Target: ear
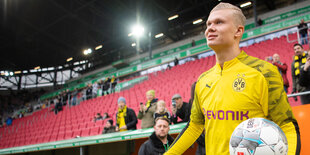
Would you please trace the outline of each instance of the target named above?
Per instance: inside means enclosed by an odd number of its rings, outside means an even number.
[[[240,25],[237,27],[237,29],[235,35],[236,38],[240,38],[241,39],[244,32],[244,26]]]

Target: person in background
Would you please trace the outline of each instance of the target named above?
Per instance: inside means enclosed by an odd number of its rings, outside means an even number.
[[[300,74],[300,78],[299,83],[300,85],[306,88],[305,91],[310,91],[310,51],[309,49],[308,54],[307,60],[306,62],[302,67]],[[305,97],[305,101],[304,101],[305,103],[303,104],[310,104],[310,95],[308,94],[309,95],[304,95]]]
[[[98,90],[98,86],[97,82],[94,82],[93,86],[92,84],[92,98],[96,98],[97,96]]]
[[[113,120],[108,120],[105,124],[105,126],[102,132],[102,134],[104,134],[116,132],[115,126],[113,126]]]
[[[178,61],[177,57],[175,57],[174,64],[174,66],[177,66],[179,63],[179,59]]]
[[[142,120],[141,124],[141,128],[143,129],[145,128],[149,128],[153,126],[154,126],[154,114],[156,110],[156,104],[158,100],[159,99],[155,98],[155,92],[154,90],[150,90],[146,92],[146,95],[147,101],[144,106],[143,103],[140,103],[140,107],[138,115],[138,119]]]
[[[288,67],[286,63],[282,63],[280,60],[280,56],[276,53],[275,53],[272,58],[272,62],[271,63],[276,66],[277,66],[278,69],[283,79],[284,89],[287,94],[288,91],[289,83],[287,77],[287,69]]]
[[[154,114],[154,120],[156,120],[156,118],[160,117],[164,117],[169,119],[170,121],[170,114],[166,107],[166,103],[162,100],[161,100],[157,102],[156,107],[156,112]]]
[[[155,120],[154,131],[147,141],[143,143],[140,147],[138,154],[139,155],[161,155],[165,153],[171,145],[174,140],[168,133],[170,129],[169,125],[170,123],[169,119],[168,119],[164,117],[159,117]]]
[[[100,113],[97,113],[93,120],[95,122],[99,120],[103,120],[103,118]]]
[[[117,80],[114,75],[113,75],[111,79],[111,93],[114,93],[115,92],[115,88],[117,84]]]
[[[73,92],[71,94],[71,98],[72,102],[71,100],[71,105],[75,106],[77,103],[77,99],[78,91],[76,87]]]
[[[13,121],[13,119],[10,115],[6,120],[5,122],[7,126],[8,126],[12,125]]]
[[[109,94],[109,91],[111,79],[107,77],[104,81],[102,91],[103,89],[103,94],[107,94],[105,95]]]
[[[118,100],[118,112],[116,114],[116,131],[121,131],[134,130],[136,129],[137,119],[135,112],[130,107],[129,109],[126,105],[126,101],[124,97],[120,97]]]
[[[306,63],[307,59],[307,53],[305,53],[303,48],[301,44],[294,44],[294,46],[295,56],[293,57],[294,59],[291,66],[293,85],[292,94],[299,92],[303,92],[307,89],[299,84],[300,78],[301,66],[302,66]],[[307,102],[308,95],[302,95],[301,97],[300,95],[301,102],[302,104],[306,104]],[[297,97],[294,99],[297,100]]]
[[[300,34],[301,45],[309,44],[308,43],[308,27],[306,23],[305,24],[304,19],[301,19],[301,20],[298,26],[299,36]]]
[[[178,94],[175,94],[172,98],[172,112],[171,121],[175,124],[183,122],[188,122],[190,117],[191,109],[191,105],[189,103],[183,102],[183,101],[182,97]],[[178,117],[182,119],[182,121],[178,122]]]
[[[92,91],[93,89],[91,84],[88,84],[88,86],[86,90],[86,98],[87,100],[92,98]]]

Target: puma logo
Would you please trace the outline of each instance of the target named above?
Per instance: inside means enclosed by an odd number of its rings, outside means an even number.
[[[207,84],[206,83],[206,87],[211,88],[211,86]]]

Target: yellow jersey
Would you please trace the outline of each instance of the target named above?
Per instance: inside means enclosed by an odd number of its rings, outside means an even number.
[[[273,121],[279,125],[286,135],[288,142],[289,149],[288,155],[294,155],[299,153],[300,147],[299,131],[296,119],[294,117],[283,86],[282,77],[275,66],[267,62],[254,57],[248,56],[243,50],[238,56],[231,60],[224,63],[222,68],[218,63],[212,68],[204,73],[198,78],[195,90],[195,96],[192,107],[190,121],[184,130],[181,132],[165,155],[181,155],[188,147],[192,145],[205,128],[205,145],[206,155],[229,155],[229,143],[231,135],[234,130],[241,122],[250,118],[259,117],[268,119]]]

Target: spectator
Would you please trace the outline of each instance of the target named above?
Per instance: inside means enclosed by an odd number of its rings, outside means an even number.
[[[115,88],[117,84],[117,81],[114,75],[113,74],[111,81],[111,93],[114,93],[115,92]]]
[[[259,18],[257,22],[258,26],[264,25],[263,24],[263,20]]]
[[[177,57],[175,57],[174,64],[174,66],[177,66],[179,63],[179,59],[178,61]]]
[[[300,75],[300,79],[299,84],[307,89],[304,91],[310,91],[310,49],[308,52],[308,57],[306,62],[302,67]],[[310,94],[306,95],[303,95],[305,99],[304,104],[310,104]]]
[[[153,126],[154,126],[154,114],[156,110],[156,103],[158,100],[159,99],[155,98],[155,91],[153,90],[148,90],[146,94],[147,101],[144,106],[143,103],[140,103],[140,107],[138,115],[138,119],[142,120],[141,124],[141,128],[143,129],[145,128],[149,128]]]
[[[113,127],[113,120],[108,120],[105,124],[105,126],[102,132],[102,134],[111,133],[115,132],[116,130],[114,125]]]
[[[98,85],[96,81],[92,86],[92,98],[96,98],[97,96],[98,89]]]
[[[302,46],[303,45],[308,44],[308,27],[306,23],[304,23],[304,19],[301,19],[301,20],[298,26],[299,33]]]
[[[75,106],[77,101],[78,90],[75,88],[73,92],[71,94],[71,101],[72,99],[71,104],[71,105]]]
[[[103,118],[100,113],[97,113],[93,120],[95,122],[99,120],[103,120]]]
[[[103,84],[103,88],[101,89],[103,89],[103,93],[108,94],[109,94],[108,89],[109,91],[111,79],[107,77],[104,82]]]
[[[92,86],[91,84],[88,84],[88,87],[86,91],[86,98],[87,100],[92,98],[92,89],[93,91]]]
[[[280,60],[280,58],[278,54],[274,54],[272,58],[272,64],[276,66],[277,66],[278,69],[283,79],[284,89],[287,94],[288,91],[289,83],[286,75],[288,66],[287,65],[286,63],[282,63]]]
[[[190,117],[191,109],[191,105],[189,103],[183,102],[183,101],[182,97],[178,94],[175,94],[172,98],[172,103],[173,107],[172,108],[172,112],[171,121],[175,124],[183,122],[188,122]],[[178,117],[182,119],[182,121],[178,122]]]
[[[170,122],[169,119],[168,119],[164,117],[159,117],[155,120],[154,131],[147,141],[142,144],[139,150],[138,155],[161,155],[165,153],[169,148],[174,140],[168,133],[170,129],[169,126]]]
[[[58,98],[56,98],[55,101],[55,107],[54,108],[55,114],[58,114],[59,111],[62,111],[62,104]]]
[[[192,44],[191,42],[192,46],[192,47],[196,46],[196,44],[195,40],[192,40]]]
[[[137,119],[135,112],[130,108],[129,109],[126,105],[126,101],[124,97],[120,97],[118,100],[118,111],[116,115],[116,131],[121,131],[134,130],[136,129]]]
[[[12,125],[13,119],[12,117],[8,117],[5,122],[7,126],[8,126]]]
[[[94,122],[98,121],[99,120],[104,120],[108,118],[109,118],[109,116],[107,112],[103,114],[105,115],[101,116],[100,112],[99,114],[98,112],[94,118]]]
[[[154,120],[156,120],[156,118],[160,117],[164,117],[169,119],[170,121],[170,114],[166,107],[166,103],[162,100],[161,100],[157,102],[156,107],[156,112],[154,114]]]
[[[300,78],[300,74],[301,66],[302,66],[306,63],[307,59],[307,55],[304,51],[302,45],[298,44],[295,44],[294,47],[295,54],[294,59],[291,66],[292,73],[293,85],[292,93],[300,92],[304,92],[306,89],[306,88],[300,85],[299,82]],[[300,95],[301,102],[302,104],[306,104],[307,102],[307,95],[302,95],[301,97]],[[295,100],[297,99],[296,97]]]

